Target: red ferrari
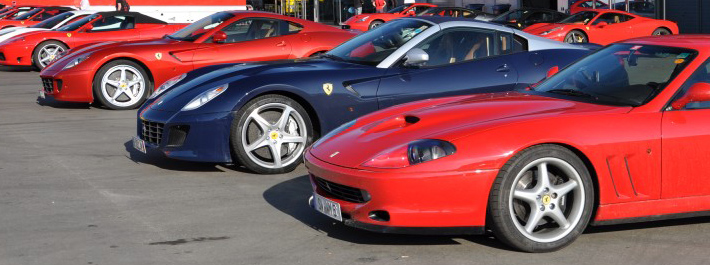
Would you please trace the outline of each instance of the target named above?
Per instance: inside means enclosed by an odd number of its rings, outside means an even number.
[[[632,39],[605,47],[527,90],[428,100],[401,105],[365,116],[342,126],[315,143],[306,152],[306,163],[314,190],[310,205],[322,213],[357,228],[388,233],[405,233],[480,234],[491,229],[499,240],[517,249],[532,252],[554,251],[572,243],[588,225],[612,224],[708,214],[710,210],[710,178],[705,177],[710,170],[710,62],[710,36],[694,35]]]
[[[0,13],[0,19],[4,20],[14,18],[34,9],[41,6],[28,5],[26,6],[20,6],[5,8],[3,9],[3,13]]]
[[[43,91],[57,100],[80,102],[100,102],[103,106],[113,109],[136,109],[154,90],[154,85],[178,81],[183,74],[194,69],[215,64],[300,58],[312,56],[329,50],[356,35],[356,33],[309,21],[267,12],[243,11],[228,11],[216,13],[200,20],[171,35],[158,39],[148,41],[105,43],[80,47],[43,70],[40,75],[45,86]]]
[[[578,0],[570,5],[569,8],[570,14],[575,14],[582,11],[596,11],[599,9],[609,9],[609,5],[606,3],[600,0]]]
[[[136,12],[99,12],[52,31],[44,31],[25,33],[14,37],[0,43],[0,64],[7,65],[35,66],[41,70],[67,49],[87,44],[112,41],[138,40],[159,38],[183,28],[186,24],[171,24]]]
[[[536,24],[524,29],[525,32],[568,43],[585,43],[589,42],[603,45],[631,38],[655,35],[663,35],[678,34],[678,27],[675,22],[648,18],[621,11],[613,10],[599,10],[597,11],[583,11],[569,17],[557,23],[544,23]]]
[[[25,27],[34,25],[39,23],[49,18],[54,16],[75,9],[68,7],[60,7],[55,6],[51,7],[39,7],[35,8],[30,11],[18,16],[13,18],[0,20],[0,29],[3,29],[11,27]]]
[[[384,13],[369,13],[357,15],[350,18],[344,22],[343,28],[364,31],[374,28],[386,22],[397,18],[415,16],[420,14],[432,7],[436,7],[437,5],[425,3],[414,3],[412,4],[407,4],[396,7]]]

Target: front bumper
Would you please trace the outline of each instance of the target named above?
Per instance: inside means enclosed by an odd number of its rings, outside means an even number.
[[[146,142],[146,148],[160,151],[168,157],[175,159],[201,162],[232,163],[229,140],[232,117],[231,111],[214,113],[187,115],[183,112],[178,112],[155,110],[149,106],[139,109],[137,124],[137,136]]]
[[[341,25],[342,30],[343,29],[347,29],[358,30],[364,32],[369,30],[369,27],[370,21],[359,22],[355,22],[347,21]]]
[[[427,234],[479,234],[484,232],[488,197],[491,186],[497,175],[498,170],[455,171],[431,173],[427,172],[412,174],[400,174],[384,171],[379,172],[341,167],[322,161],[306,151],[305,164],[310,173],[311,182],[315,193],[340,204],[345,224],[351,226],[371,231],[388,233]],[[360,201],[337,195],[340,193],[326,191],[316,178],[365,192],[364,200]],[[373,212],[386,212],[389,220],[373,217]]]
[[[94,101],[93,94],[93,72],[89,70],[84,70],[80,71],[72,69],[65,71],[51,72],[43,71],[40,76],[43,83],[43,88],[46,95],[50,96],[59,101],[80,102],[85,102],[90,103]]]
[[[32,53],[35,46],[25,45],[18,45],[14,44],[12,45],[4,45],[0,49],[0,65],[15,66],[32,66]]]

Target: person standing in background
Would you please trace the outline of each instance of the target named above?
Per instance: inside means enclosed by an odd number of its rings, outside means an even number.
[[[116,10],[119,11],[123,11],[127,12],[130,10],[130,6],[127,1],[128,0],[116,0]]]
[[[376,13],[384,13],[385,11],[386,5],[387,5],[385,0],[373,0],[372,2],[376,9]]]
[[[362,12],[363,0],[354,0],[355,14],[355,15],[359,15],[363,13]]]

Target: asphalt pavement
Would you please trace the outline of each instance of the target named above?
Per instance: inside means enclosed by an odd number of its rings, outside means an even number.
[[[113,111],[82,104],[67,104],[49,100],[38,102],[37,91],[42,87],[37,71],[2,67],[0,71],[0,265],[29,264],[77,265],[82,264],[270,264],[546,264],[710,264],[710,217],[590,228],[572,245],[558,252],[543,254],[531,254],[516,252],[499,243],[492,236],[466,236],[462,237],[387,235],[365,232],[339,224],[311,210],[306,204],[311,190],[303,165],[292,173],[280,175],[255,175],[233,165],[193,163],[167,159],[158,153],[142,154],[132,149],[131,138],[136,132],[136,111]]]

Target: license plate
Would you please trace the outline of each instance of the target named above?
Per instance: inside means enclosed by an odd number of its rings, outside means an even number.
[[[339,203],[333,201],[325,198],[317,194],[314,194],[314,206],[316,210],[334,219],[342,222],[343,218],[342,217],[341,209]]]
[[[41,99],[45,99],[46,98],[45,91],[43,90],[39,90],[39,96]]]
[[[134,136],[133,139],[133,147],[137,150],[143,153],[147,153],[145,143],[145,141]]]

